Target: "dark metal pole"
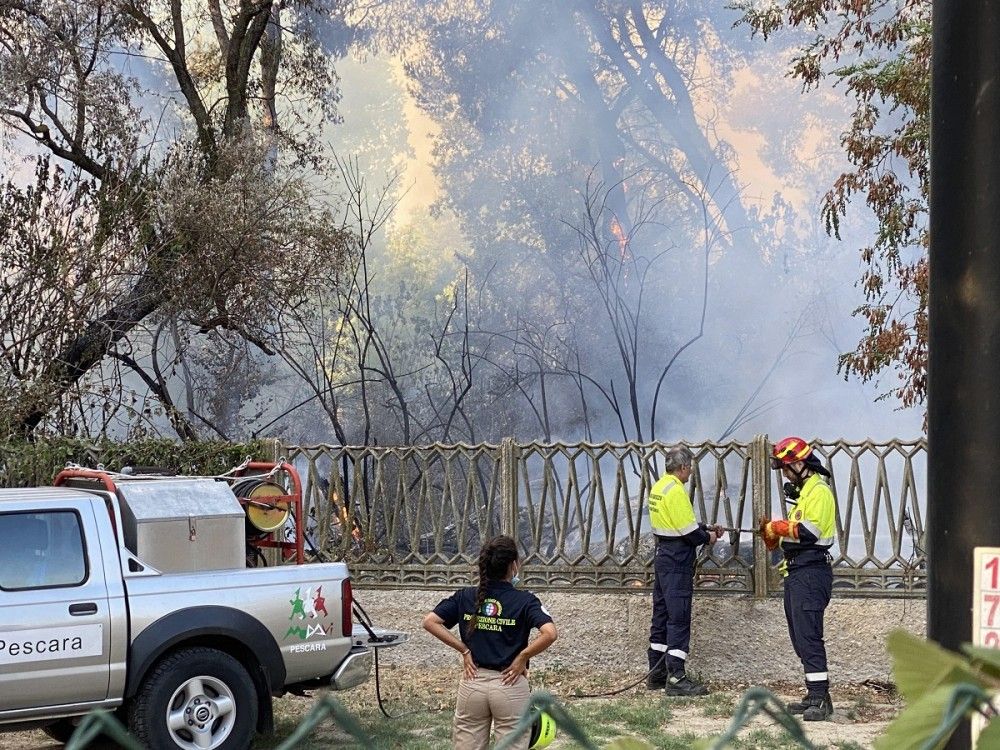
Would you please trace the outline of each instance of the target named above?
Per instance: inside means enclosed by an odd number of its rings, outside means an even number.
[[[929,455],[927,539],[929,560],[928,637],[953,650],[972,637],[973,547],[1000,545],[1000,42],[1000,4],[994,0],[934,0],[931,108],[930,289],[928,436]],[[970,747],[967,723],[947,747],[954,749]]]

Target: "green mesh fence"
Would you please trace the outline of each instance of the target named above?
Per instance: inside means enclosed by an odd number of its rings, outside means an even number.
[[[532,726],[542,712],[549,714],[556,722],[560,733],[572,738],[582,750],[598,750],[610,747],[635,750],[643,750],[651,746],[639,740],[621,739],[609,745],[599,745],[565,705],[548,691],[535,691],[531,696],[529,703],[514,730],[496,745],[496,750],[508,750],[532,730]],[[730,725],[724,733],[705,742],[704,747],[713,750],[731,747],[740,732],[759,712],[769,716],[790,740],[808,750],[814,749],[796,718],[787,712],[783,703],[766,689],[755,687],[746,691],[736,709]],[[330,721],[357,741],[363,748],[378,748],[378,744],[373,741],[357,718],[339,700],[328,694],[323,694],[318,698],[309,712],[278,746],[276,750],[292,750],[305,740],[324,722]],[[142,746],[111,712],[94,711],[84,717],[67,745],[67,750],[83,750],[99,740],[104,744],[109,740],[125,750],[143,750]]]

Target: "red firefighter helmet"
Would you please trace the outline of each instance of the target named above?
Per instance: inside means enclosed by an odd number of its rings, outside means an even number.
[[[774,445],[772,451],[772,468],[777,469],[781,468],[799,461],[806,461],[812,453],[812,448],[808,442],[798,437],[790,436],[781,440]]]

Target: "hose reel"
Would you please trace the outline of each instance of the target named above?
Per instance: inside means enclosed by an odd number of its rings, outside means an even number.
[[[240,499],[245,499],[246,532],[249,537],[260,537],[280,530],[285,526],[290,516],[287,491],[277,483],[256,477],[248,477],[238,480],[233,486],[233,491]]]

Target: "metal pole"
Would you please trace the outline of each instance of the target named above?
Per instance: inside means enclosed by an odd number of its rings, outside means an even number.
[[[762,518],[770,518],[771,510],[770,484],[771,480],[770,459],[768,447],[769,440],[767,435],[756,435],[751,443],[750,452],[752,479],[752,526],[756,527]],[[755,598],[765,598],[769,595],[770,556],[761,537],[754,534],[752,538],[753,552],[753,585]]]
[[[501,533],[517,539],[517,525],[518,509],[516,448],[513,438],[504,438],[500,445],[500,472],[501,518]]]
[[[953,650],[971,638],[972,623],[973,547],[1000,544],[1000,509],[996,492],[1000,484],[1000,238],[1000,40],[1000,5],[993,0],[935,0],[933,7],[933,37],[931,107],[930,292],[928,434],[928,637]],[[968,749],[970,741],[967,723],[947,747]]]

